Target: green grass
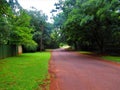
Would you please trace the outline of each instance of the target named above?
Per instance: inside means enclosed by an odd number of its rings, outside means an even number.
[[[93,54],[93,52],[85,51],[78,51],[82,54]]]
[[[42,90],[43,86],[46,86],[46,84],[48,89],[49,85],[48,85],[50,81],[45,79],[48,78],[49,78],[48,69],[48,62],[50,58],[50,53],[48,52],[42,52],[40,53],[29,53],[23,54],[19,56],[6,58],[7,59],[0,60],[0,90]]]
[[[103,59],[112,61],[116,62],[120,62],[120,56],[102,56]]]
[[[104,58],[102,59],[112,61],[116,62],[120,62],[120,56],[101,56],[101,58]],[[93,55],[95,54],[93,52],[85,51],[78,51],[82,54],[90,55],[94,54]],[[96,55],[97,55],[97,54],[96,53]],[[98,56],[99,56],[99,55],[98,54]]]

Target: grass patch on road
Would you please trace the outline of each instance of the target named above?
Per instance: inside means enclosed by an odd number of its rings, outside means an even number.
[[[120,56],[102,56],[103,59],[112,61],[116,62],[120,62]]]
[[[50,57],[50,53],[48,52],[42,52],[40,53],[29,53],[23,54],[19,56],[6,58],[7,59],[0,60],[0,90],[41,90],[46,87],[49,88],[49,81],[50,83],[49,79],[48,68],[48,64]]]

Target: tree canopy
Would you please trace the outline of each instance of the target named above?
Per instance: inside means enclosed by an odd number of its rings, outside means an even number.
[[[23,45],[24,50],[31,51],[40,50],[40,47],[43,51],[43,49],[51,46],[53,46],[49,44],[52,44],[51,38],[52,28],[53,30],[53,25],[47,22],[47,15],[44,14],[43,11],[37,10],[36,8],[32,7],[31,10],[27,10],[23,9],[17,0],[2,0],[0,3],[2,3],[0,7],[0,44],[21,45]]]
[[[113,51],[118,51],[119,48],[120,50],[120,1],[118,0],[59,0],[59,2],[55,4],[56,9],[52,10],[51,12],[59,11],[59,13],[55,16],[53,16],[54,22],[55,23],[48,23],[47,20],[47,15],[45,15],[42,11],[38,10],[33,7],[32,8],[31,10],[24,10],[20,5],[17,0],[1,0],[0,3],[2,3],[0,6],[0,44],[9,44],[22,45],[26,48],[28,48],[32,50],[39,50],[47,48],[53,48],[58,47],[60,43],[66,43],[70,45],[76,49],[77,50],[81,49],[82,50],[93,50],[103,52],[108,51],[106,52]]]
[[[64,20],[61,24],[57,25],[63,27],[60,29],[64,32],[64,36],[65,38],[67,43],[75,47],[75,49],[80,49],[93,50],[97,50],[102,52],[109,49],[107,48],[110,47],[119,47],[120,43],[120,35],[119,36],[120,30],[120,1],[118,0],[107,0],[109,1],[103,0],[66,0],[64,1],[60,0],[58,1],[60,2],[55,4],[57,10],[62,10],[62,12],[57,15],[59,16],[61,15],[65,17],[59,18],[55,21],[60,22],[62,21],[60,19],[64,18]],[[57,16],[56,17],[57,19]]]

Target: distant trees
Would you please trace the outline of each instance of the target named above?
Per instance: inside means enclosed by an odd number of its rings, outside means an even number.
[[[41,42],[43,39],[43,33],[45,26],[47,18],[47,17],[42,11],[38,11],[38,10],[34,8],[31,10],[27,11],[28,15],[31,17],[30,24],[34,30],[32,33],[33,35],[33,39],[38,45],[38,50],[40,50],[44,49],[44,46],[42,42]]]
[[[52,26],[54,25],[48,22],[47,21],[47,17],[43,12],[38,10],[34,8],[32,9],[26,12],[28,12],[28,13],[31,18],[30,25],[33,27],[34,31],[32,32],[33,36],[33,40],[38,44],[38,46],[37,50],[44,50],[46,48],[54,48],[54,44],[56,43],[52,43],[53,41],[52,42],[51,32],[52,34],[54,27]]]
[[[104,0],[64,0],[66,1],[59,0],[59,3],[55,4],[57,8],[57,9],[61,9],[63,12],[62,11],[59,15],[61,14],[64,15],[64,21],[62,25],[60,25],[61,27],[61,29],[64,33],[64,37],[66,38],[66,42],[71,45],[72,45],[77,49],[93,50],[97,50],[101,52],[107,51],[109,46],[110,48],[119,47],[120,45],[120,40],[118,40],[120,31],[120,1],[118,0],[112,0],[108,1]],[[57,22],[61,20],[57,19],[58,20]]]
[[[53,17],[54,23],[53,24],[54,28],[52,33],[51,36],[54,43],[56,42],[56,45],[54,46],[59,47],[60,43],[64,43],[65,41],[65,37],[64,39],[63,33],[61,29],[62,29],[62,26],[65,20],[65,17],[63,13],[61,13]]]

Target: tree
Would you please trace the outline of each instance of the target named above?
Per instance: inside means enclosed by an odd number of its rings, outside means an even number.
[[[9,40],[10,32],[10,25],[8,21],[8,16],[10,16],[11,9],[10,9],[9,5],[6,0],[1,0],[0,3],[1,3],[0,8],[0,44],[7,44]]]
[[[52,24],[48,23],[47,20],[47,16],[41,11],[36,10],[38,9],[33,8],[32,10],[28,11],[28,13],[31,17],[32,18],[31,21],[31,25],[34,29],[33,34],[33,40],[38,43],[38,50],[42,50],[46,48],[50,48],[51,44],[50,46],[51,42],[51,38],[50,35],[52,32],[53,27]]]
[[[9,40],[10,34],[10,26],[6,19],[6,16],[4,16],[0,18],[0,45],[3,44],[7,44]]]
[[[0,35],[0,44],[4,44],[19,45],[23,45],[27,47],[32,47],[33,45],[34,49],[37,45],[32,39],[32,37],[33,37],[31,33],[33,29],[32,28],[30,25],[30,20],[31,20],[30,16],[26,13],[26,11],[22,9],[22,8],[19,4],[17,0],[8,0],[8,2],[4,0],[1,1],[2,4],[4,4],[0,6],[1,11],[0,14],[1,15],[0,18],[1,16],[0,21],[0,32],[1,30]],[[4,8],[4,12],[3,10]]]
[[[1,3],[0,8],[0,18],[3,14],[7,14],[8,13],[9,5],[6,0],[0,0],[0,5]]]
[[[119,0],[110,0],[112,1],[100,0],[66,0],[61,3],[56,4],[57,7],[61,7],[56,9],[60,9],[61,8],[66,19],[65,20],[61,26],[62,26],[62,32],[64,32],[64,36],[66,37],[66,41],[71,45],[74,45],[76,49],[81,48],[87,49],[97,50],[102,52],[105,51],[106,47],[107,46],[111,44],[114,46],[116,44],[116,40],[118,40],[119,36],[119,26],[120,18],[119,20],[120,13],[120,9],[119,11],[120,4]]]
[[[45,29],[44,27],[43,39],[44,48],[54,48],[54,47],[56,43],[53,43],[53,38],[52,40],[51,35],[54,29],[54,27],[52,23],[48,23],[47,21],[46,25]]]
[[[12,23],[11,27],[12,29],[10,37],[12,37],[10,39],[10,43],[13,44],[24,44],[24,45],[31,42],[32,38],[32,33],[31,35],[32,28],[30,26],[30,20],[31,18],[27,15],[28,14],[24,12],[26,11],[21,11],[21,14],[18,16],[14,16],[14,18],[13,18],[11,23]]]
[[[94,41],[94,43],[92,42],[93,45],[96,46],[94,45],[98,46],[98,49],[102,52],[104,52],[105,48],[105,46],[109,43],[114,43],[110,40],[112,40],[112,33],[114,28],[115,30],[115,26],[113,29],[113,27],[115,23],[114,21],[119,20],[116,18],[119,14],[116,13],[117,10],[115,8],[119,6],[114,4],[119,3],[118,0],[107,1],[103,0],[100,1],[90,0],[88,1],[83,4],[82,3],[82,8],[84,8],[84,11],[80,11],[83,13],[83,17],[85,18],[82,18],[80,23],[81,25],[81,26],[85,27],[85,29],[86,31],[86,29],[91,30],[91,33],[93,34],[89,35],[91,34],[86,34],[91,36],[89,36],[90,39],[88,39],[90,43],[93,39]],[[113,6],[115,6],[114,8],[113,10]],[[91,11],[91,12],[88,11],[92,10]],[[115,24],[118,25],[118,23]],[[87,28],[85,26],[87,25]],[[115,16],[112,15],[114,14]],[[81,7],[80,5],[79,7]]]

